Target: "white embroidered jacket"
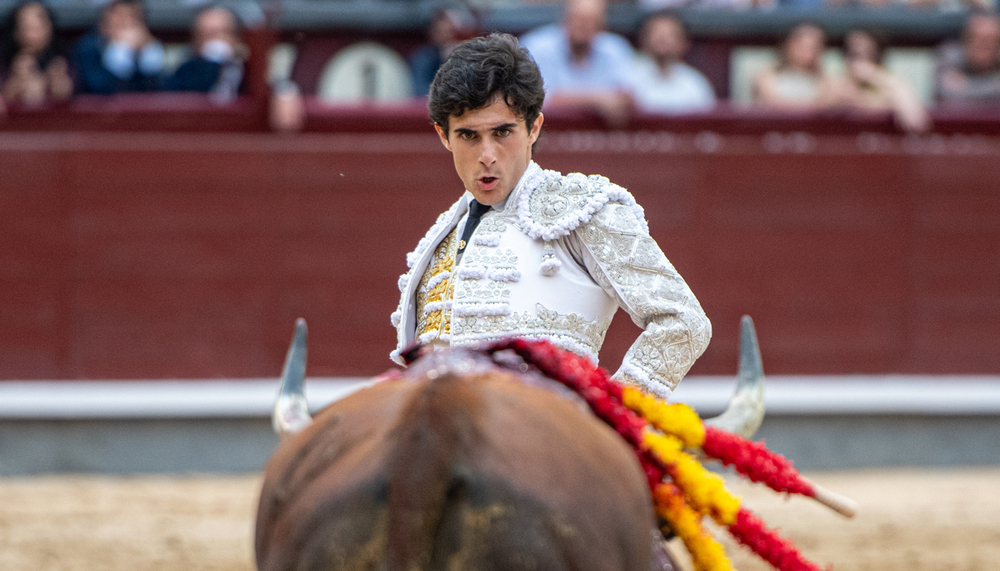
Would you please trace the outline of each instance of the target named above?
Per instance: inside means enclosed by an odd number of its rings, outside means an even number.
[[[456,269],[448,277],[454,280],[453,298],[443,306],[450,313],[450,334],[426,333],[418,340],[455,346],[494,341],[510,335],[545,339],[595,361],[616,308],[622,307],[644,331],[628,351],[614,379],[637,384],[665,399],[709,344],[712,328],[697,299],[649,235],[643,211],[627,191],[600,176],[566,175],[542,169],[532,162],[502,208],[485,213]],[[399,278],[401,301],[391,320],[397,331],[397,347],[390,357],[401,365],[400,351],[416,341],[417,312],[429,309],[416,307],[417,289],[437,246],[464,220],[472,194],[467,193],[440,216],[407,259],[408,271]]]

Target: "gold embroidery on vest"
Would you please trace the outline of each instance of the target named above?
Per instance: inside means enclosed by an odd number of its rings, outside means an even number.
[[[418,339],[428,333],[436,333],[435,337],[450,334],[450,311],[446,311],[445,304],[453,299],[454,289],[453,273],[455,256],[457,252],[457,231],[453,230],[437,247],[432,260],[428,265],[420,281],[416,296],[417,324],[416,330]]]

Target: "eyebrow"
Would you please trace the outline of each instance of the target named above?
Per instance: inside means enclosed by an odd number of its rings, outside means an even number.
[[[512,129],[518,124],[514,122],[510,122],[488,128],[487,130],[492,131],[496,131],[504,129]],[[467,133],[473,134],[477,134],[476,130],[465,128],[455,128],[453,132],[460,135]]]

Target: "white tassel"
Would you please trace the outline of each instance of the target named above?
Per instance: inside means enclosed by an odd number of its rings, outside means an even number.
[[[541,271],[542,275],[549,277],[555,276],[561,266],[561,261],[555,258],[551,258],[549,259],[545,259],[541,264]]]
[[[549,242],[543,247],[542,254],[541,271],[542,275],[549,277],[555,276],[561,266],[561,262],[557,257],[554,247]]]

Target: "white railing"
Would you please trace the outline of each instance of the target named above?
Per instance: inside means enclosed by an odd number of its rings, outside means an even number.
[[[266,417],[270,415],[278,388],[278,379],[241,379],[235,380],[0,381],[0,419],[101,419]],[[1000,376],[860,376],[769,376],[766,381],[766,408],[769,415],[1000,415]],[[734,388],[732,377],[696,376],[684,379],[671,400],[689,403],[703,415],[717,414],[724,407]],[[306,390],[313,411],[367,386],[371,381],[360,378],[308,378]]]

